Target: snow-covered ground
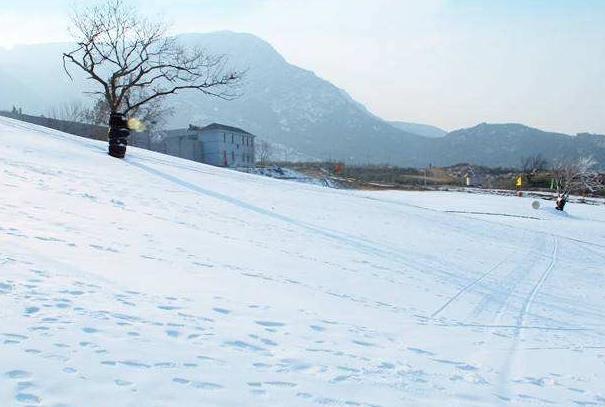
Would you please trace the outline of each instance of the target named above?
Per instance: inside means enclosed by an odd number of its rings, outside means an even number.
[[[293,169],[278,167],[280,166],[273,166],[269,167],[262,167],[250,168],[246,167],[242,168],[236,168],[236,170],[250,174],[260,175],[277,179],[293,181],[309,184],[320,186],[330,186],[329,181],[326,179],[313,178]]]
[[[330,189],[224,170],[132,148],[124,161],[106,156],[106,145],[0,117],[0,405],[95,406],[309,406],[314,405],[363,406],[605,404],[605,207],[568,204],[568,215],[547,208],[532,210],[531,199],[445,192],[357,192]]]

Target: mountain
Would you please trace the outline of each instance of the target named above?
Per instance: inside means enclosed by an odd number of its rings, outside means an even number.
[[[89,101],[82,92],[92,90],[92,84],[85,80],[84,74],[76,70],[71,70],[74,80],[72,81],[66,74],[63,68],[61,56],[63,52],[70,48],[70,44],[54,43],[48,44],[24,45],[16,46],[8,50],[0,48],[0,72],[8,75],[10,82],[16,84],[19,88],[6,91],[3,87],[0,98],[0,109],[8,109],[14,104],[20,104],[24,112],[44,114],[51,108],[76,100]]]
[[[178,36],[178,40],[185,45],[205,49],[212,53],[228,55],[232,68],[246,70],[246,77],[241,89],[241,97],[232,101],[209,98],[194,92],[182,92],[167,102],[176,110],[168,124],[170,128],[185,127],[190,124],[203,125],[213,121],[243,128],[273,143],[287,146],[305,155],[325,159],[336,159],[351,162],[387,162],[409,165],[417,165],[417,152],[426,142],[425,138],[398,129],[370,113],[343,90],[318,77],[313,73],[290,64],[266,42],[250,34],[227,32],[217,32],[205,34],[186,34]],[[13,50],[0,52],[0,67],[12,72],[20,72],[20,77],[35,88],[41,96],[24,104],[24,111],[36,110],[43,114],[49,107],[82,97],[81,92],[91,86],[78,71],[72,70],[76,75],[72,84],[64,72],[60,58],[61,52],[70,48],[70,44],[46,44],[17,47]]]
[[[605,371],[602,355],[604,294],[603,259],[605,212],[602,207],[569,203],[570,216],[557,212],[547,200],[541,210],[532,209],[530,198],[450,192],[346,191],[260,177],[130,147],[126,161],[107,156],[106,144],[0,117],[0,175],[0,306],[2,310],[0,406],[251,406],[334,407],[486,405],[569,405],[572,398],[582,404],[601,404]]]
[[[458,130],[448,133],[445,137],[433,140],[434,143],[431,148],[431,156],[435,158],[434,165],[447,165],[463,162],[469,162],[474,164],[490,166],[515,167],[519,165],[522,158],[541,153],[548,161],[573,159],[585,156],[591,156],[605,168],[605,135],[582,134],[575,136],[552,132],[547,132],[520,124],[491,124],[483,123],[471,128]]]
[[[267,43],[252,35],[227,32],[182,35],[178,38],[186,45],[201,47],[215,53],[223,53],[230,56],[233,66],[247,71],[241,97],[233,101],[225,101],[200,97],[194,93],[182,94],[175,103],[177,113],[171,122],[172,126],[182,126],[188,123],[203,124],[214,121],[229,123],[248,130],[267,140],[289,146],[307,155],[325,159],[329,158],[357,162],[397,162],[403,164],[407,160],[414,161],[414,157],[404,152],[416,150],[426,142],[423,138],[397,129],[368,112],[364,107],[352,99],[345,91],[318,77],[313,73],[290,64]]]
[[[183,92],[166,101],[176,112],[168,121],[169,128],[183,128],[190,124],[201,125],[217,122],[242,128],[276,145],[276,159],[297,158],[342,160],[348,163],[386,163],[403,166],[449,165],[464,162],[493,166],[517,166],[522,157],[541,152],[549,160],[591,154],[605,166],[602,137],[593,135],[571,136],[543,131],[518,124],[482,124],[472,128],[453,131],[444,136],[444,131],[432,126],[403,122],[388,122],[374,115],[345,91],[309,71],[288,63],[271,45],[254,35],[224,31],[204,34],[186,34],[177,36],[181,44],[205,49],[214,54],[226,54],[229,58],[231,67],[247,71],[240,91],[242,96],[232,101],[210,98],[194,92]],[[87,100],[82,92],[93,89],[93,85],[79,70],[71,69],[73,80],[65,74],[60,54],[72,47],[66,43],[22,46],[0,51],[0,109],[9,109],[15,104],[20,105],[24,112],[44,114],[51,108],[77,100]]]
[[[444,130],[435,126],[423,124],[406,122],[398,121],[390,121],[389,123],[393,126],[399,129],[409,133],[431,138],[437,138],[445,136],[448,132]]]
[[[8,110],[14,105],[25,105],[30,101],[35,99],[35,93],[19,79],[7,71],[0,68],[0,105],[3,109]]]

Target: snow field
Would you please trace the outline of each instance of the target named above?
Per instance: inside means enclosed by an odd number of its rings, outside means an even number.
[[[569,204],[568,215],[557,213],[545,201],[540,210],[531,209],[531,199],[442,192],[366,192],[342,191],[228,171],[132,148],[124,161],[108,158],[105,145],[0,117],[0,317],[0,405],[105,406],[109,400],[116,406],[247,405],[287,406],[516,405],[605,405],[605,278],[605,207]]]

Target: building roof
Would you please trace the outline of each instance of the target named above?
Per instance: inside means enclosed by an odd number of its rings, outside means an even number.
[[[241,133],[255,137],[254,136],[254,135],[242,129],[236,127],[230,126],[225,125],[217,123],[213,123],[206,126],[202,127],[191,125],[189,127],[190,130],[202,131],[209,130],[223,130],[233,132]]]

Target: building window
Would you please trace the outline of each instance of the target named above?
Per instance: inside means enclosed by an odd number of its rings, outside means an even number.
[[[235,135],[231,134],[231,144],[234,144],[234,136]]]
[[[234,151],[231,152],[232,158],[232,162],[236,161],[235,160],[235,156]]]
[[[226,133],[223,133],[223,142],[226,143]]]

